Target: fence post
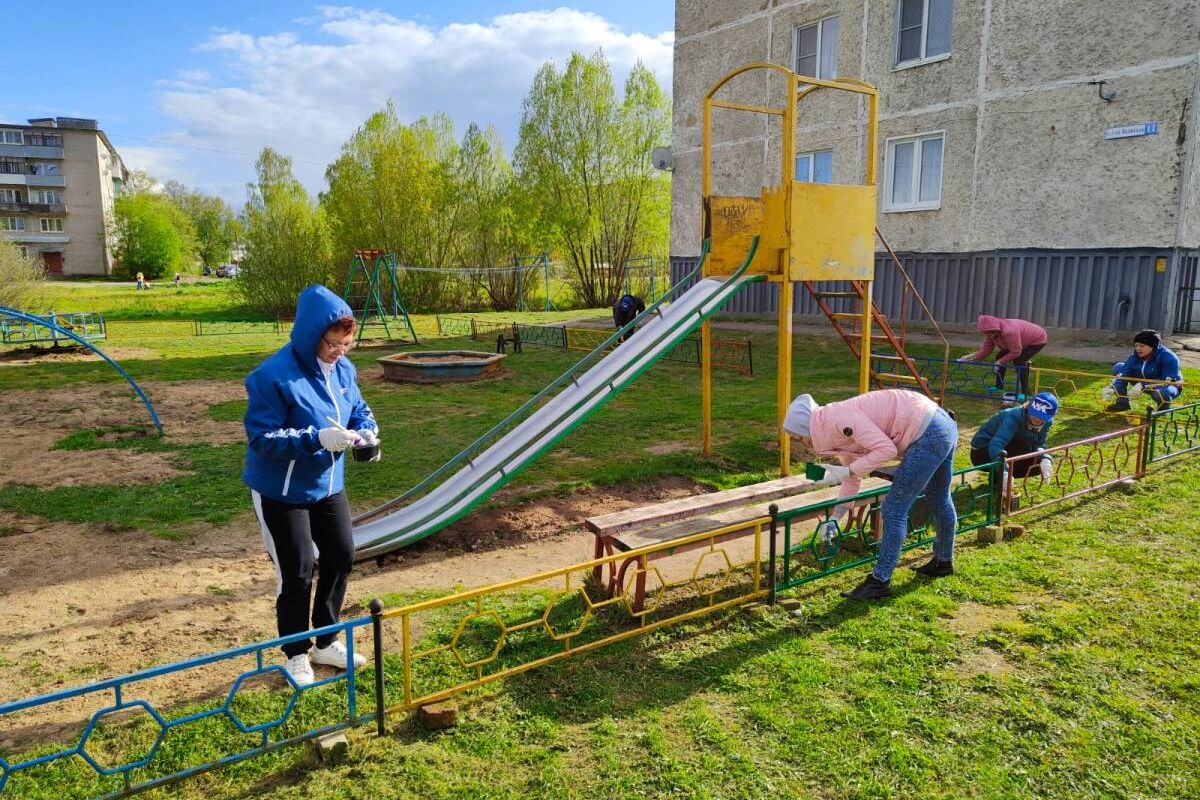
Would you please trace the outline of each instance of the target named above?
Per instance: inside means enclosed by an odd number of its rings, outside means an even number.
[[[1003,449],[999,454],[995,469],[996,489],[994,493],[997,505],[995,516],[997,526],[1002,524],[1009,504],[1005,502],[1005,493],[1009,482],[1006,467],[1008,453]]]
[[[776,604],[776,560],[777,556],[776,545],[779,509],[777,504],[771,503],[768,509],[771,518],[770,529],[769,554],[769,579],[768,602],[772,606]]]
[[[1148,407],[1146,411],[1146,429],[1142,444],[1140,456],[1140,474],[1144,475],[1150,462],[1153,458],[1153,452],[1155,436],[1155,431],[1157,424],[1157,418],[1152,407]]]
[[[373,645],[375,665],[375,697],[377,734],[381,737],[386,736],[386,717],[384,693],[384,672],[383,651],[382,614],[384,607],[383,601],[376,597],[369,604],[372,619],[373,635]]]
[[[749,370],[749,376],[754,377],[753,357],[752,346],[752,340],[748,339],[746,343],[747,345],[747,354]]]
[[[476,324],[476,320],[473,316],[470,321],[471,321],[471,337],[472,341],[476,341],[478,338],[477,328]]]
[[[567,327],[565,324],[561,326],[562,342],[562,348],[567,351],[568,348],[568,342]]]

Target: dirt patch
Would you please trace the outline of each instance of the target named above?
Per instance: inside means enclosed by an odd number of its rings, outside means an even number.
[[[0,353],[0,367],[42,363],[67,363],[92,361],[101,362],[101,358],[90,350],[78,345],[60,347],[30,347],[7,351]],[[161,356],[155,351],[147,348],[127,347],[107,348],[102,341],[97,344],[109,356],[118,362],[127,359],[157,359]]]
[[[965,640],[974,642],[979,635],[998,625],[1018,619],[1025,604],[1021,603],[1007,606],[990,606],[964,601],[946,621],[947,627]],[[1012,673],[1015,668],[1002,654],[985,645],[977,645],[966,653],[956,667],[954,672],[963,677],[985,674],[997,677]]]
[[[651,445],[645,448],[646,452],[656,455],[665,455],[675,453],[692,451],[696,449],[695,444],[690,442],[685,442],[675,441],[673,442],[663,442]]]

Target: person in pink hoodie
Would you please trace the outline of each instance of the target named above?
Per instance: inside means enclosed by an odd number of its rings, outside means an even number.
[[[849,399],[821,406],[808,394],[802,394],[789,405],[783,427],[790,435],[802,438],[819,455],[838,458],[843,471],[832,470],[835,477],[842,477],[839,498],[848,498],[860,492],[861,479],[884,464],[899,459],[900,463],[881,508],[883,527],[878,559],[874,569],[856,589],[842,594],[848,598],[871,600],[889,596],[890,582],[908,532],[909,511],[923,492],[936,528],[932,559],[915,570],[924,576],[934,578],[953,574],[953,551],[958,518],[950,494],[954,454],[958,440],[957,424],[951,414],[923,395],[906,389],[872,391]]]
[[[1031,358],[1043,349],[1048,340],[1046,330],[1031,322],[1019,319],[1009,319],[980,314],[977,320],[977,330],[983,334],[983,342],[979,350],[963,357],[963,361],[981,361],[998,349],[994,370],[997,388],[1003,391],[1007,365],[1011,364],[1017,368],[1021,396],[1030,395],[1028,369],[1027,365]]]

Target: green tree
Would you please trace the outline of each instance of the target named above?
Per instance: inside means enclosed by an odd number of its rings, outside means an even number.
[[[116,257],[120,264],[120,273],[128,276],[141,271],[149,279],[160,278],[179,268],[183,257],[194,238],[190,221],[169,198],[161,194],[143,192],[134,194],[123,194],[115,200],[112,227]]]
[[[549,62],[538,71],[524,105],[519,141],[514,156],[516,172],[555,247],[569,262],[581,301],[591,306],[611,305],[622,288],[625,260],[634,255],[665,253],[669,226],[664,211],[669,200],[669,180],[651,169],[649,150],[668,139],[670,104],[650,71],[638,63],[625,83],[623,100],[618,103],[608,62],[600,51],[588,58],[576,52],[561,73]]]
[[[16,244],[4,239],[0,239],[0,305],[24,311],[37,312],[45,310],[41,307],[41,288],[44,284],[45,276],[43,267],[37,260],[24,254]]]
[[[297,297],[306,286],[315,283],[329,283],[331,276],[328,232],[323,213],[292,173],[292,160],[269,148],[264,148],[256,163],[257,182],[248,185],[248,199],[244,212],[246,253],[237,278],[237,285],[248,306],[264,313],[280,314],[294,311]]]
[[[201,265],[214,267],[229,260],[232,247],[239,233],[239,226],[232,211],[221,198],[205,194],[176,181],[168,181],[163,191],[189,219],[195,234],[193,244],[193,254]]]

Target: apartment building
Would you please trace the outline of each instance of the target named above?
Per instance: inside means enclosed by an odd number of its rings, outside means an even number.
[[[112,274],[113,256],[105,221],[111,218],[113,203],[127,177],[123,161],[95,120],[58,117],[27,120],[29,125],[0,124],[0,236],[15,242],[28,254],[40,259],[49,275],[75,276]]]
[[[1031,319],[1051,327],[1119,331],[1149,326],[1170,330],[1200,326],[1200,150],[1200,0],[726,0],[677,0],[674,69],[672,252],[675,274],[694,263],[700,250],[701,98],[727,72],[749,62],[776,62],[811,77],[863,79],[880,89],[877,220],[881,232],[900,253],[939,320],[967,325],[982,312]],[[866,103],[821,90],[798,105],[795,172],[799,180],[860,183],[864,175]],[[752,194],[779,181],[779,118],[718,109],[714,119],[714,190],[720,194]],[[777,83],[761,71],[736,80],[721,96],[753,106],[784,103]],[[771,288],[762,287],[733,302],[732,310],[763,313],[775,309]],[[817,313],[811,300],[798,294],[798,314]],[[891,296],[879,285],[885,307]]]

